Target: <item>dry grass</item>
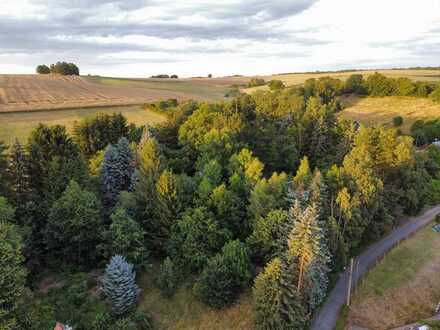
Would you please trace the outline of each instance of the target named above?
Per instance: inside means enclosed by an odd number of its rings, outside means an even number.
[[[232,85],[246,83],[248,78],[236,78],[232,77],[207,79],[208,78],[176,79],[128,79],[96,77],[61,76],[55,75],[0,75],[0,112],[43,110],[88,107],[111,105],[131,105],[171,98],[182,100],[192,99],[199,100],[221,100]]]
[[[395,96],[378,98],[368,97],[361,98],[353,96],[341,98],[346,108],[338,115],[342,118],[356,120],[368,126],[376,124],[384,124],[390,127],[392,126],[392,119],[397,116],[402,116],[404,121],[400,128],[404,133],[408,133],[412,124],[417,120],[421,119],[423,120],[432,119],[440,117],[440,105],[427,98],[405,97],[401,97]]]
[[[73,127],[74,122],[85,118],[94,116],[99,113],[122,113],[127,119],[129,123],[134,123],[138,125],[142,125],[148,123],[157,123],[166,119],[160,115],[143,109],[139,106],[125,106],[121,107],[87,108],[79,109],[38,111],[6,113],[0,113],[0,141],[3,141],[10,145],[14,142],[16,138],[25,143],[30,133],[40,122],[49,125],[64,125],[70,132]]]
[[[358,289],[349,312],[349,323],[365,327],[374,330],[388,329],[407,324],[431,316],[440,298],[440,279],[438,275],[440,271],[440,234],[433,232],[429,226],[390,252],[379,265],[370,272]]]
[[[152,314],[156,328],[160,329],[211,330],[237,329],[248,330],[252,329],[251,292],[242,295],[237,303],[231,307],[221,310],[212,309],[197,300],[192,292],[191,287],[181,287],[175,295],[169,299],[162,296],[157,288],[153,285],[151,275],[145,274],[140,278],[140,284],[142,291],[140,306],[147,311]]]
[[[312,78],[331,77],[343,80],[347,79],[351,75],[355,73],[364,75],[366,77],[377,72],[379,72],[389,77],[397,78],[400,77],[406,77],[415,81],[427,81],[440,82],[440,70],[366,70],[362,71],[335,72],[325,73],[300,73],[284,74],[261,77],[267,81],[275,79],[283,81],[284,85],[290,86],[301,85],[308,79]],[[249,88],[242,90],[246,92],[251,93],[257,90],[263,90],[269,88],[266,86],[258,86],[260,87]]]

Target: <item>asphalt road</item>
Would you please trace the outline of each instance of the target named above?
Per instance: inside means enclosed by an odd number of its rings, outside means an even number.
[[[356,287],[359,280],[388,252],[401,241],[407,238],[431,222],[436,215],[440,213],[440,205],[436,205],[419,216],[411,218],[403,225],[394,230],[382,239],[372,245],[368,248],[354,260],[354,265],[352,284],[352,288]],[[333,330],[335,326],[342,308],[346,301],[348,289],[349,271],[348,267],[341,275],[334,288],[333,288],[324,304],[314,317],[310,330]]]

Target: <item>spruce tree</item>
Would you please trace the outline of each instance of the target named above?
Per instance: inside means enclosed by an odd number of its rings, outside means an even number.
[[[286,256],[290,261],[294,261],[298,270],[298,276],[296,282],[296,289],[306,300],[309,306],[309,310],[313,310],[322,300],[325,296],[328,283],[328,276],[330,257],[323,231],[319,224],[317,212],[315,205],[308,206],[305,210],[302,210],[297,202],[291,215],[293,216],[293,227],[288,235]]]
[[[140,292],[135,280],[136,274],[132,264],[127,263],[124,257],[119,255],[117,255],[112,257],[111,262],[106,266],[103,282],[103,291],[111,303],[113,313],[117,315],[121,315],[133,310]]]
[[[30,192],[29,181],[27,158],[23,147],[17,139],[11,148],[11,149],[7,171],[8,184],[9,190],[9,194],[11,202],[15,205],[23,205],[28,200]]]
[[[109,145],[105,153],[101,169],[101,187],[104,198],[104,204],[108,207],[113,207],[116,201],[120,191],[129,189],[131,180],[133,173],[133,158],[128,140],[124,137],[121,137],[116,145]]]

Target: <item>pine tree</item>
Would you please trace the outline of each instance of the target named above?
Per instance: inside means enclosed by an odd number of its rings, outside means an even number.
[[[119,255],[117,255],[112,257],[111,262],[106,266],[103,282],[103,291],[108,299],[110,300],[112,307],[112,311],[117,315],[121,315],[133,310],[140,292],[135,280],[136,274],[132,264],[127,263],[124,257]]]
[[[7,147],[2,140],[1,142],[0,140],[0,195],[4,195],[7,193],[6,189],[7,185],[6,184],[7,178],[5,174],[6,174],[7,166],[7,154],[6,156]]]
[[[129,189],[133,171],[133,159],[128,140],[124,137],[119,139],[117,144],[108,146],[104,156],[104,160],[101,169],[101,187],[104,197],[104,204],[108,207],[113,207],[120,191]]]
[[[9,194],[11,202],[15,205],[24,204],[28,200],[30,192],[29,181],[27,158],[23,147],[17,139],[11,149],[7,171],[8,182],[9,190]]]
[[[21,238],[14,225],[8,222],[0,221],[0,328],[4,330],[14,330],[18,328],[17,321],[17,314],[20,300],[23,294],[26,275],[25,267],[23,266],[24,258],[21,251],[22,245]]]
[[[179,275],[178,270],[173,261],[168,257],[164,261],[160,267],[160,269],[157,280],[157,284],[162,294],[168,297],[172,297],[178,288],[180,276]]]

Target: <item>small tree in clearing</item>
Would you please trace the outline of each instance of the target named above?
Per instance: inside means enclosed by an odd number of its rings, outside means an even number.
[[[134,308],[140,291],[135,281],[136,274],[132,264],[127,263],[124,257],[117,255],[112,257],[110,262],[106,268],[103,281],[103,290],[106,296],[110,300],[112,307],[112,311],[117,315],[121,315],[130,311]]]

